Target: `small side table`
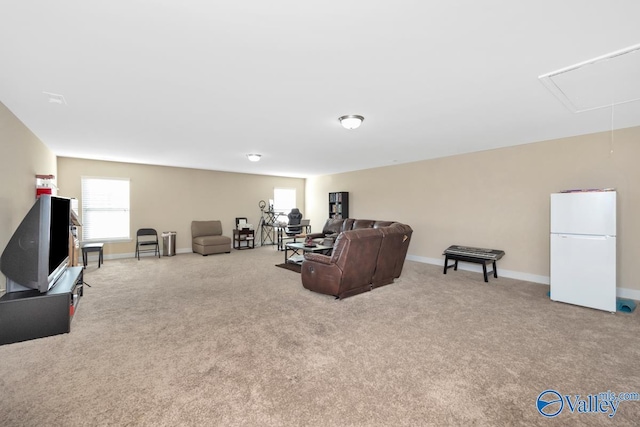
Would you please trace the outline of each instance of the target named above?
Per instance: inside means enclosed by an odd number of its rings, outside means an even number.
[[[304,260],[304,253],[315,253],[328,254],[334,249],[330,246],[326,246],[315,244],[311,246],[307,246],[303,243],[299,242],[292,243],[285,243],[285,263],[301,264]],[[292,255],[288,256],[288,251],[291,251]]]
[[[103,247],[104,243],[90,243],[82,245],[83,268],[86,268],[87,264],[88,252],[99,252],[98,257],[98,269],[103,261]]]
[[[255,238],[253,229],[233,229],[233,239],[234,249],[253,249],[255,246]],[[243,247],[242,242],[246,243]]]
[[[305,240],[308,232],[310,234],[310,225],[302,225],[300,234],[290,235],[286,233],[286,227],[277,227],[277,249],[280,251],[285,251],[285,240],[292,240],[293,243],[297,243],[297,239]]]

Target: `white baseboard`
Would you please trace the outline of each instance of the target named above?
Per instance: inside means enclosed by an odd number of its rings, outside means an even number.
[[[515,271],[500,269],[498,271],[499,276],[519,280],[546,285],[549,285],[550,281],[549,276],[545,276],[537,275]],[[617,290],[617,297],[640,301],[640,290],[618,287]],[[444,260],[435,258],[423,257],[412,255],[407,255],[406,259],[412,261],[428,264],[437,265],[444,268]],[[461,270],[477,272],[482,272],[481,265],[470,263],[460,263],[458,267]],[[103,259],[114,259],[135,258],[135,253],[123,253],[121,254],[115,254],[105,255]],[[192,248],[182,248],[176,250],[176,254],[192,253]],[[142,256],[151,256],[146,254]],[[260,245],[256,245],[258,248]]]
[[[136,258],[135,252],[133,253],[124,253],[104,255],[103,258],[106,260],[133,258]],[[176,254],[192,253],[193,252],[191,248],[183,248],[179,249],[176,249]],[[141,252],[141,257],[148,257],[157,256],[151,254],[149,251],[143,254]],[[162,249],[160,253],[162,256]],[[94,256],[97,258],[97,255]]]
[[[640,301],[640,290],[625,288],[618,287],[617,290],[617,297]]]
[[[544,276],[502,269],[498,268],[498,276],[546,285],[550,285],[550,280],[549,276]],[[618,287],[616,293],[618,298],[625,298],[640,301],[640,290]],[[437,265],[444,268],[444,259],[440,259],[407,255],[406,259],[422,263]],[[482,268],[480,265],[471,263],[459,263],[458,269],[467,271],[482,272]]]

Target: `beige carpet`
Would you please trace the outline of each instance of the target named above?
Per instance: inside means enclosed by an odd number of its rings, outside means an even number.
[[[602,414],[571,414],[567,408],[555,419],[546,419],[536,411],[536,398],[545,389],[584,396],[601,392],[640,392],[640,324],[638,314],[613,314],[549,301],[546,286],[502,278],[483,283],[481,273],[458,271],[443,275],[440,267],[407,261],[403,276],[391,285],[341,301],[303,289],[299,274],[274,266],[283,261],[283,254],[270,247],[205,257],[187,253],[168,258],[107,260],[99,270],[93,262],[84,275],[89,287],[72,322],[72,333],[0,347],[0,423],[4,426],[179,426],[183,425],[244,426],[550,426],[636,425],[640,419],[640,402],[622,402],[613,420]]]
[[[288,263],[282,263],[276,264],[276,267],[283,268],[300,274],[301,272],[301,264],[294,263],[290,263],[286,262]]]

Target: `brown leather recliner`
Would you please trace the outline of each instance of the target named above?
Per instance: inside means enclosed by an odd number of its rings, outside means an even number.
[[[402,224],[403,229],[404,227],[404,232],[400,249],[397,253],[395,270],[394,274],[394,278],[399,278],[401,275],[406,257],[407,257],[408,249],[410,242],[413,230],[410,226],[406,224]]]
[[[410,241],[413,229],[409,226],[395,221],[377,220],[345,218],[342,228],[343,231],[367,228],[381,229],[384,235],[381,249],[381,253],[378,257],[378,265],[373,284],[373,288],[392,283],[394,278],[400,277],[407,254]]]
[[[393,223],[393,224],[379,228],[383,232],[383,237],[380,250],[378,255],[376,269],[372,281],[372,288],[374,288],[393,283],[394,279],[400,276],[410,241],[412,230],[410,226],[400,223]]]
[[[355,219],[353,218],[339,219],[330,218],[326,222],[321,233],[312,233],[307,235],[314,239],[324,239],[324,245],[331,246],[339,233],[346,231],[357,229],[376,228],[385,227],[395,223],[395,221],[383,221],[364,219]]]
[[[368,219],[358,219],[349,218],[345,219],[342,227],[342,231],[357,229],[368,228],[378,228],[387,227],[397,222],[395,221],[372,220]]]
[[[317,292],[343,298],[371,290],[372,279],[375,271],[379,252],[383,237],[383,232],[378,229],[368,228],[347,231],[340,233],[337,238],[334,245],[332,255],[328,256],[315,253],[307,253],[301,269],[301,277],[303,286],[307,289]]]
[[[307,237],[313,239],[321,239],[320,243],[325,243],[325,246],[331,246],[337,237],[339,233],[343,231],[343,227],[344,219],[329,218],[326,222],[323,227],[322,232],[318,233],[311,233],[307,234]]]

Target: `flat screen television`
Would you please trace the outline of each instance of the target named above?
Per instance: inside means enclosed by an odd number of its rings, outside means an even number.
[[[11,238],[0,258],[0,269],[7,279],[6,292],[14,292],[35,289],[43,293],[53,287],[58,279],[66,270],[69,261],[70,199],[48,195],[41,195],[24,218]]]

